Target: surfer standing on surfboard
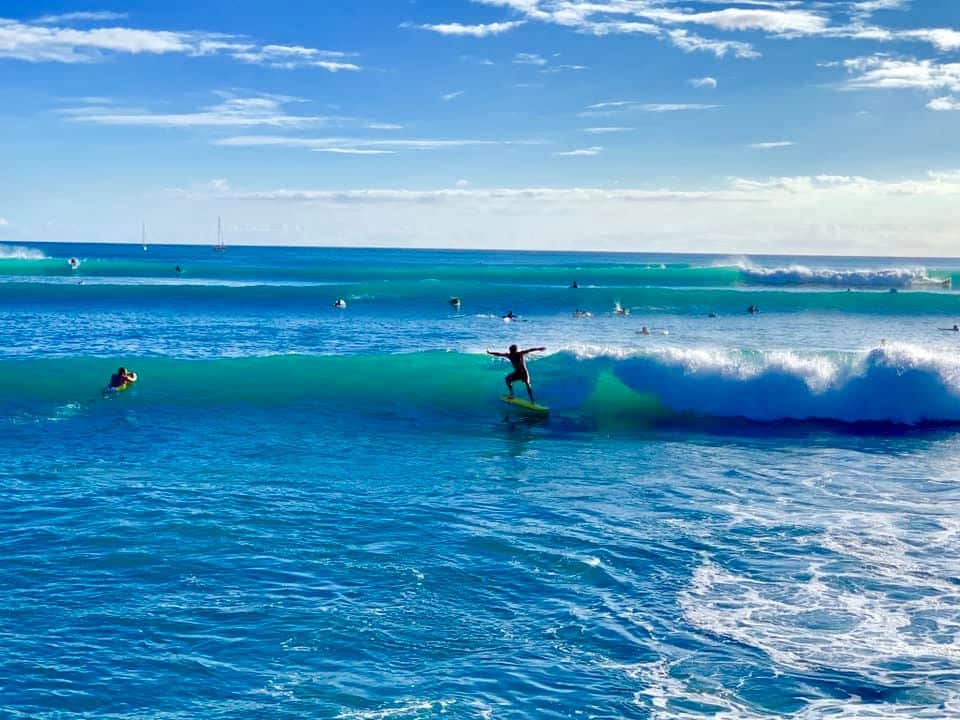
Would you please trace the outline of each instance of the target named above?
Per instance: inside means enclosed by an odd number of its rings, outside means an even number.
[[[505,380],[509,393],[509,399],[514,397],[512,384],[517,381],[521,381],[525,384],[531,403],[535,402],[530,381],[529,372],[525,363],[525,357],[528,353],[545,351],[546,347],[536,347],[520,351],[515,344],[510,346],[509,351],[504,353],[487,350],[487,354],[498,357],[503,357],[509,359],[514,369],[513,372],[506,376]]]

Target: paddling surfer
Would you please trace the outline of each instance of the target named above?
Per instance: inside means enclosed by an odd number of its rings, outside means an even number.
[[[521,381],[525,384],[531,403],[535,402],[532,390],[529,373],[525,360],[526,355],[533,352],[542,352],[546,350],[545,346],[526,349],[521,352],[515,344],[510,346],[509,351],[504,353],[487,350],[487,354],[498,357],[508,358],[513,366],[514,371],[505,377],[505,382],[508,388],[510,398],[514,397],[512,386],[514,382]]]

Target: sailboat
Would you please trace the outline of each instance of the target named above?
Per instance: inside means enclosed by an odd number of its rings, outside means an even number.
[[[147,253],[148,250],[148,246],[146,242],[145,223],[142,222],[141,234],[141,238],[142,250]]]
[[[217,252],[222,252],[226,249],[223,238],[221,219],[218,215],[218,222],[217,241],[215,245],[213,246],[213,250]]]

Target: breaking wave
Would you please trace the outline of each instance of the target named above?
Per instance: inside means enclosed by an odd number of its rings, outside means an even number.
[[[863,423],[910,425],[960,423],[960,358],[911,345],[888,345],[860,354],[733,351],[706,348],[638,352],[612,348],[574,348],[531,363],[539,399],[553,408],[551,419],[604,429],[713,418],[745,420],[756,423],[794,422]],[[390,355],[250,357],[196,361],[165,358],[127,358],[112,360],[92,358],[12,360],[0,362],[0,396],[5,404],[48,402],[62,406],[95,394],[120,362],[140,373],[141,381],[121,402],[217,408],[246,404],[267,406],[313,403],[324,410],[425,416],[463,420],[497,417],[503,407],[496,398],[503,392],[504,363],[479,355],[443,351]],[[23,384],[23,377],[43,379]]]

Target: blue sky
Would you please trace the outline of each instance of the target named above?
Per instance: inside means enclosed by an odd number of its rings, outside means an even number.
[[[230,243],[330,244],[954,255],[960,228],[960,4],[930,0],[709,0],[530,0],[258,2],[46,3],[7,1],[0,8],[0,242],[135,240],[143,219],[153,242],[208,242],[222,214]]]

